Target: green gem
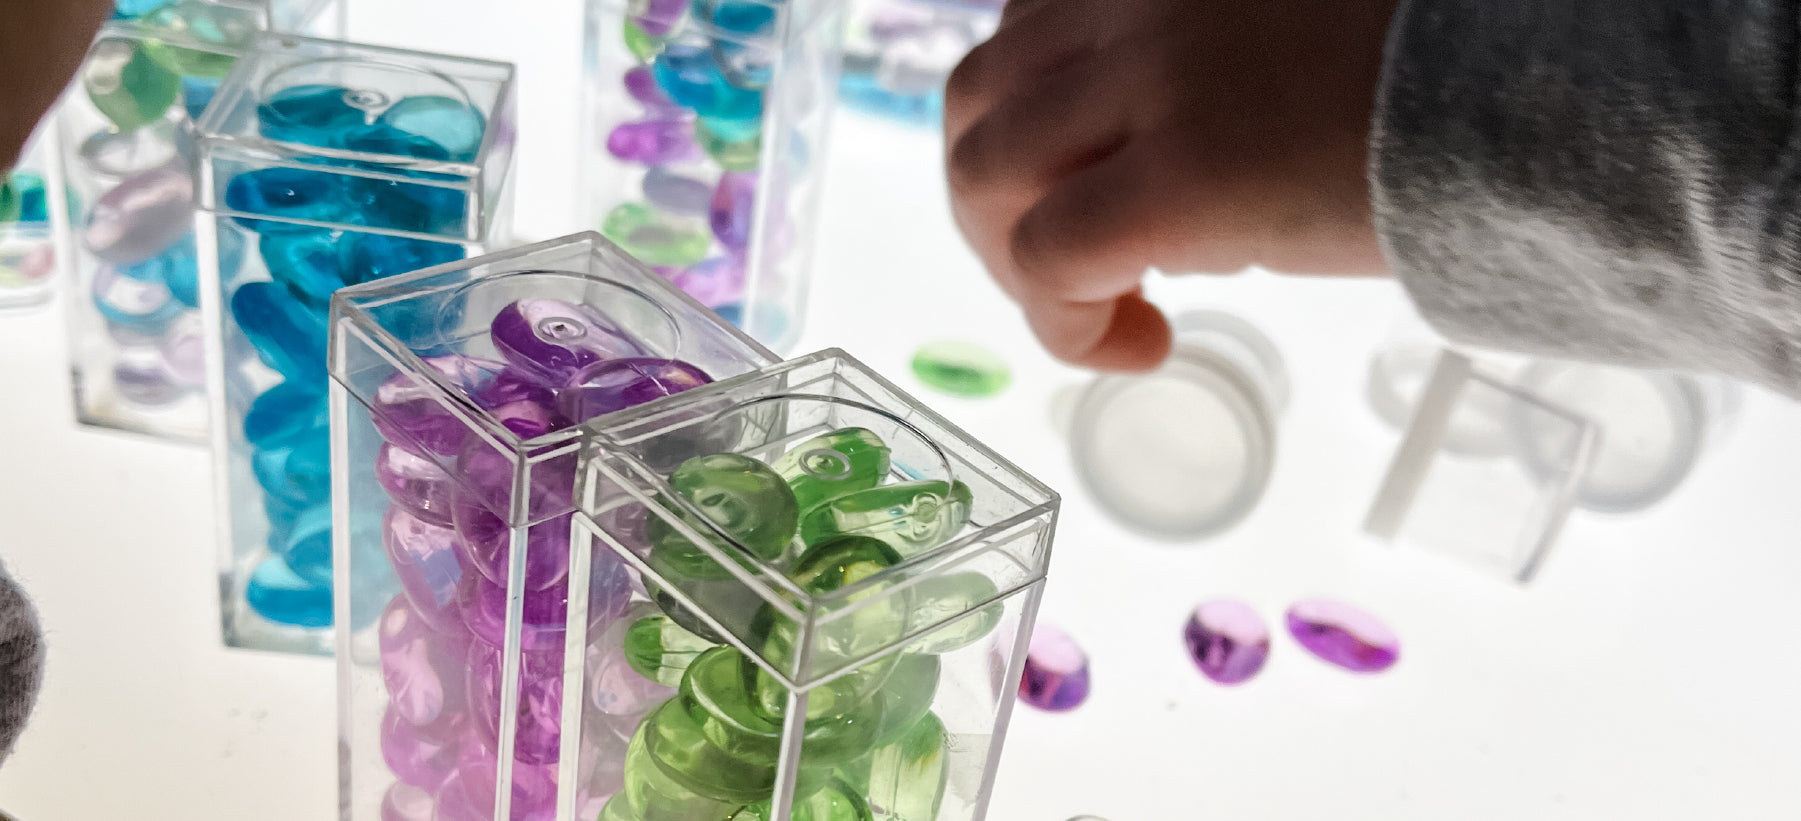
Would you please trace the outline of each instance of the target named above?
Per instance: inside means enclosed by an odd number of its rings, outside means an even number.
[[[890,449],[875,433],[863,428],[845,428],[807,440],[790,450],[773,464],[772,468],[788,482],[802,511],[808,511],[819,504],[846,493],[872,488],[878,485],[890,470]]]
[[[628,50],[640,63],[648,63],[654,60],[664,48],[665,40],[649,34],[628,17],[624,22],[623,39]]]
[[[889,649],[903,636],[907,619],[907,596],[891,594],[886,584],[863,585],[836,604],[846,615],[817,624],[812,633],[809,674],[829,672]],[[788,575],[809,594],[820,595],[862,582],[901,561],[899,555],[881,540],[851,535],[821,543],[801,554]],[[884,684],[894,668],[894,655],[877,659],[808,691],[807,720],[843,715],[859,708]],[[779,669],[793,669],[799,625],[766,606],[752,623],[752,633],[763,637],[763,656]],[[756,708],[772,720],[779,720],[786,710],[789,691],[763,670],[752,665],[745,668]]]
[[[853,788],[841,781],[835,781],[802,800],[797,799],[791,808],[790,821],[872,821],[875,817],[869,804]],[[730,821],[772,821],[771,807],[767,802],[744,807],[732,816]]]
[[[1009,385],[1011,376],[1009,367],[999,356],[986,349],[969,343],[950,341],[939,341],[922,346],[915,354],[911,364],[913,372],[922,383],[935,390],[956,396],[975,398],[983,398],[997,395]]]
[[[909,618],[913,631],[939,624],[908,647],[909,652],[933,654],[948,653],[973,644],[993,631],[1005,613],[1004,603],[995,600],[999,591],[987,576],[974,572],[963,572],[921,580],[911,590]]]
[[[660,772],[686,791],[715,801],[733,804],[746,804],[769,800],[774,789],[777,766],[772,763],[758,763],[732,755],[710,742],[677,698],[664,703],[645,719],[639,730],[644,739],[645,754]],[[797,798],[821,787],[827,771],[802,769],[795,791]],[[628,748],[627,771],[627,790],[631,789],[631,762]],[[732,807],[714,817],[728,817],[736,807]]]
[[[734,579],[719,581],[696,580],[676,575],[669,566],[659,561],[657,553],[653,552],[650,558],[652,569],[678,586],[681,592],[692,600],[704,604],[713,616],[728,625],[748,624],[763,602],[754,591]],[[648,594],[658,608],[678,625],[702,639],[715,643],[725,643],[726,638],[667,591],[651,575],[646,574],[642,580]]]
[[[656,732],[653,727],[659,716],[669,712],[682,713],[672,699],[655,710],[641,724],[629,743],[624,761],[624,785],[621,794],[608,803],[610,807],[624,797],[625,817],[633,821],[655,821],[659,819],[728,818],[740,802],[728,802],[702,795],[671,771],[665,762],[659,761],[652,755],[650,737]]]
[[[757,169],[760,161],[761,135],[740,141],[730,141],[710,130],[703,119],[696,122],[695,133],[696,141],[705,153],[727,171],[748,171]]]
[[[681,682],[680,697],[685,708],[711,743],[733,756],[773,766],[779,757],[783,728],[754,708],[745,670],[753,664],[747,657],[727,646],[708,651],[692,664]],[[800,754],[802,767],[829,767],[860,757],[875,747],[881,722],[867,710],[806,722]]]
[[[620,792],[607,801],[599,816],[598,821],[642,821],[634,816],[630,803],[624,792]]]
[[[840,775],[854,791],[868,797],[868,802],[882,818],[894,821],[932,821],[936,818],[945,793],[949,775],[948,738],[942,724],[935,715],[928,713],[898,740],[878,748],[865,758],[839,769]]]
[[[95,108],[122,131],[131,131],[161,118],[180,95],[180,77],[148,56],[143,44],[128,39],[101,39],[91,50],[82,70],[83,88]]]
[[[715,645],[680,626],[666,615],[653,615],[639,619],[628,628],[623,641],[624,655],[629,666],[636,672],[646,678],[670,687],[680,684],[684,672],[695,659]]]
[[[671,489],[735,544],[714,540],[716,548],[730,556],[747,552],[761,559],[773,561],[781,557],[795,536],[800,510],[786,482],[765,464],[747,456],[729,453],[689,458],[668,477]],[[731,578],[730,572],[660,515],[652,515],[645,528],[652,546],[653,568],[668,577],[702,580]],[[683,513],[684,522],[700,534],[713,533],[713,528]]]
[[[935,479],[882,486],[845,495],[818,506],[807,514],[801,525],[801,538],[809,545],[847,534],[863,535],[884,541],[905,558],[920,554],[953,538],[968,523],[973,499],[969,487],[961,482],[946,483]]]
[[[928,713],[936,695],[942,666],[936,655],[908,654],[899,657],[893,672],[872,699],[879,716],[875,745],[885,745],[891,743],[916,724]]]
[[[200,78],[222,78],[227,75],[242,50],[248,47],[259,31],[259,26],[248,10],[199,0],[181,0],[160,7],[140,19],[151,31],[160,36],[199,42],[220,50],[190,48],[153,40],[145,42],[145,53],[163,67],[182,75]]]
[[[675,218],[644,204],[629,202],[614,207],[606,216],[601,227],[602,234],[617,244],[628,253],[648,265],[678,267],[690,265],[704,259],[711,246],[711,240],[704,230],[686,221]]]
[[[0,223],[10,223],[18,221],[22,213],[23,203],[23,198],[13,179],[9,177],[0,178]]]

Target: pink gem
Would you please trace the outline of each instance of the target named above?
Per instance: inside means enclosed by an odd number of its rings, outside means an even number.
[[[1034,629],[1019,690],[1020,701],[1046,711],[1065,711],[1073,709],[1085,701],[1090,691],[1089,659],[1072,638],[1054,627],[1040,621]]]
[[[381,812],[381,821],[433,821],[435,809],[435,800],[432,792],[400,782],[397,782],[390,786],[384,796]]]
[[[1201,604],[1194,611],[1186,626],[1184,636],[1191,657],[1207,677],[1220,684],[1233,685],[1241,683],[1256,675],[1264,667],[1270,648],[1270,634],[1266,623],[1252,608],[1238,601],[1218,600]]]
[[[1309,599],[1294,603],[1287,612],[1286,620],[1289,631],[1304,648],[1323,660],[1354,672],[1371,673],[1386,670],[1398,660],[1399,640],[1390,628],[1374,616],[1347,604],[1327,599]]]
[[[460,754],[461,742],[468,737],[460,726],[452,728],[455,732],[447,738],[437,737],[420,728],[407,723],[392,707],[382,721],[381,744],[384,760],[397,779],[403,783],[428,789],[440,786],[453,770]]]
[[[397,596],[386,609],[379,623],[379,645],[385,685],[390,697],[389,715],[421,728],[438,738],[451,737],[449,725],[460,724],[460,716],[466,709],[464,686],[467,639],[460,629],[453,633],[441,633],[425,623],[402,596]]]

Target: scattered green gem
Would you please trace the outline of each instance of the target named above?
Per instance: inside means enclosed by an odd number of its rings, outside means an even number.
[[[773,464],[772,468],[787,481],[795,496],[800,510],[806,512],[819,504],[847,493],[872,488],[878,485],[890,470],[890,449],[875,433],[863,428],[845,428],[807,440],[790,450]]]
[[[679,699],[710,742],[735,757],[773,766],[779,758],[783,728],[753,707],[745,669],[754,663],[733,648],[719,647],[705,653],[691,665],[681,682]],[[870,713],[881,705],[870,703],[862,711],[806,722],[800,754],[803,767],[829,767],[864,756],[876,746],[880,722]]]
[[[730,453],[689,458],[668,477],[671,488],[737,545],[714,542],[717,549],[730,555],[741,548],[766,561],[780,558],[795,536],[799,514],[798,505],[786,482],[766,465],[750,457]],[[730,578],[730,572],[661,516],[652,515],[645,530],[651,542],[653,563],[658,571],[688,579],[706,580]],[[711,528],[684,515],[685,523],[701,534],[709,533]]]
[[[928,713],[899,739],[877,749],[865,758],[839,769],[840,774],[853,792],[867,796],[870,805],[879,809],[883,818],[895,821],[932,821],[936,819],[945,793],[949,775],[948,737],[937,716]]]
[[[711,246],[711,240],[703,228],[640,203],[629,202],[618,205],[607,214],[601,226],[602,234],[645,264],[656,266],[683,267],[699,262],[706,256]]]
[[[836,781],[803,800],[796,799],[790,814],[790,821],[873,821],[874,817],[871,806],[856,791],[842,781]],[[731,817],[730,821],[772,821],[771,806],[765,802],[744,807]]]
[[[913,588],[909,614],[911,632],[933,625],[939,625],[907,647],[910,652],[933,654],[948,653],[970,645],[991,633],[1001,621],[1005,608],[1002,602],[994,601],[999,591],[987,576],[974,572],[964,572],[920,580]],[[984,601],[990,603],[976,610]]]
[[[180,77],[147,55],[143,44],[130,40],[113,38],[100,40],[90,52],[82,70],[82,85],[88,97],[98,111],[122,131],[131,131],[161,118],[180,96]]]
[[[218,47],[219,51],[178,46],[155,40],[146,41],[145,53],[162,66],[178,74],[198,78],[220,79],[227,75],[242,50],[248,47],[260,29],[249,10],[198,0],[179,0],[157,8],[140,19],[152,32],[162,36],[188,40]]]
[[[904,558],[913,556],[949,541],[968,523],[973,500],[971,490],[964,483],[924,480],[883,486],[844,495],[818,506],[807,514],[801,524],[801,538],[810,546],[848,533],[883,540]]]
[[[640,675],[669,687],[677,686],[691,663],[715,644],[685,629],[666,615],[652,615],[639,619],[628,628],[623,641],[624,655],[629,666]]]
[[[1010,370],[1005,361],[991,351],[973,344],[954,341],[939,341],[922,346],[915,354],[911,364],[913,372],[922,383],[935,390],[951,395],[970,398],[984,398],[996,395],[1007,387],[1011,378]]]
[[[731,141],[709,129],[704,121],[698,121],[695,128],[695,139],[702,150],[726,171],[748,171],[757,169],[760,161],[761,141],[760,136],[738,141]]]

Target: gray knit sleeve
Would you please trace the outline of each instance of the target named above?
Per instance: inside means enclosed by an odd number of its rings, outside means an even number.
[[[44,642],[34,609],[22,590],[6,572],[4,566],[0,566],[0,764],[10,755],[36,700],[43,676]]]
[[[1760,0],[1403,0],[1392,25],[1372,136],[1371,175],[1377,224],[1391,262],[1426,318],[1455,340],[1528,352],[1638,365],[1714,371],[1761,382],[1801,396],[1801,131],[1797,129],[1797,3]]]

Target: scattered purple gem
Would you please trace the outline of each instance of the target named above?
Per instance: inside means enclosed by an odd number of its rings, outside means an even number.
[[[1399,639],[1387,625],[1369,613],[1344,603],[1325,599],[1309,599],[1296,602],[1287,611],[1286,620],[1289,631],[1304,648],[1323,660],[1353,672],[1372,673],[1386,670],[1397,661],[1399,653]]]
[[[694,139],[692,123],[684,119],[670,118],[621,123],[608,134],[606,145],[608,152],[623,161],[652,166],[696,160],[701,156],[701,151]]]
[[[1262,670],[1270,650],[1270,634],[1266,623],[1252,608],[1235,600],[1217,600],[1200,604],[1194,611],[1185,628],[1184,636],[1191,658],[1209,679],[1224,685],[1236,685],[1248,680]]]
[[[1056,628],[1041,622],[1034,628],[1019,689],[1019,699],[1028,705],[1047,711],[1069,711],[1083,704],[1090,692],[1089,659],[1074,640]]]
[[[582,421],[705,385],[712,381],[708,375],[695,366],[679,360],[647,358],[625,358],[596,363],[575,373],[558,398],[563,414],[573,420]]]
[[[740,253],[749,246],[755,204],[757,176],[754,172],[725,172],[721,177],[710,202],[709,221],[715,236],[723,247]]]

